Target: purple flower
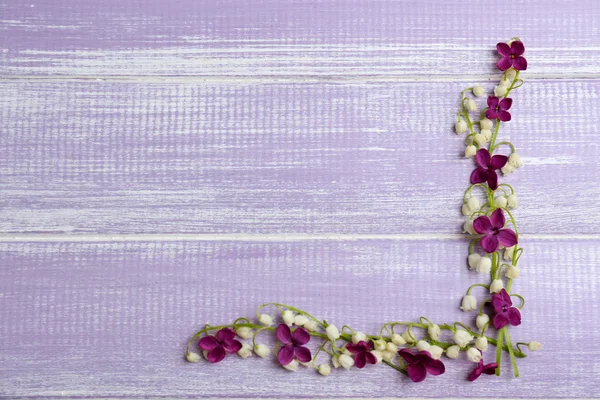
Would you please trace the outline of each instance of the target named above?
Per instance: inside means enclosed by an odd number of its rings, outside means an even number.
[[[508,160],[508,157],[503,155],[495,155],[492,157],[487,149],[478,149],[475,159],[479,165],[472,173],[470,179],[472,184],[487,182],[490,189],[496,190],[498,186],[498,178],[496,170],[500,169],[505,166]]]
[[[283,366],[290,364],[294,358],[301,362],[307,362],[311,361],[312,357],[310,350],[306,347],[302,346],[309,342],[310,338],[309,332],[305,329],[301,327],[296,328],[293,332],[289,329],[291,328],[285,324],[280,324],[277,329],[276,333],[278,338],[284,345],[278,352],[277,356],[279,363]]]
[[[237,340],[235,338],[236,334],[231,328],[223,328],[217,332],[216,336],[209,335],[204,337],[199,341],[198,345],[200,349],[207,352],[207,358],[212,364],[223,360],[227,353],[234,353],[238,351],[242,348],[242,344]]]
[[[527,60],[522,56],[525,50],[522,41],[513,41],[510,46],[503,42],[497,43],[497,51],[503,57],[497,62],[497,66],[502,72],[512,67],[516,70],[527,70]]]
[[[489,218],[486,216],[481,216],[475,219],[473,223],[473,228],[477,233],[485,235],[481,239],[480,243],[482,248],[488,253],[492,253],[497,251],[500,244],[506,247],[511,247],[518,243],[515,232],[510,229],[504,229],[505,217],[502,209],[498,208],[493,212]]]
[[[477,379],[482,374],[493,375],[498,367],[497,363],[494,362],[484,365],[483,360],[482,358],[478,363],[478,364],[473,370],[470,374],[468,378],[469,381],[473,381]]]
[[[434,375],[442,375],[445,371],[445,367],[442,361],[433,359],[428,351],[420,351],[414,355],[409,349],[402,349],[398,352],[407,364],[407,371],[409,378],[414,382],[422,382],[426,377],[427,373]]]
[[[486,111],[486,117],[491,120],[498,119],[503,122],[507,122],[511,120],[511,115],[508,111],[512,105],[512,98],[504,98],[500,101],[498,97],[494,96],[489,96],[487,102],[489,108]]]
[[[377,359],[375,355],[370,352],[372,346],[372,342],[359,341],[357,344],[350,343],[345,346],[347,350],[354,355],[355,366],[360,369],[364,367],[366,363],[373,364],[377,364]]]
[[[521,314],[519,309],[512,306],[512,302],[510,297],[504,288],[500,292],[492,296],[492,305],[496,313],[496,314],[493,320],[494,327],[498,330],[504,327],[508,324],[515,326],[521,325]]]

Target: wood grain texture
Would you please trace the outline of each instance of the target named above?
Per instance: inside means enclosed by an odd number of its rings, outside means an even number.
[[[236,355],[217,365],[186,363],[182,355],[188,337],[205,323],[219,324],[243,315],[252,316],[256,305],[274,300],[296,305],[339,325],[346,323],[369,332],[377,330],[380,322],[401,319],[418,319],[422,314],[438,322],[458,320],[470,324],[475,314],[458,311],[462,291],[482,278],[465,267],[466,240],[413,242],[384,240],[380,241],[309,241],[290,243],[220,242],[56,243],[22,243],[0,244],[0,265],[4,265],[0,305],[0,394],[6,397],[79,396],[259,396],[278,397],[329,396],[355,397],[408,396],[587,397],[600,385],[600,344],[592,339],[600,327],[598,293],[600,270],[590,267],[600,263],[600,248],[597,241],[523,241],[522,278],[514,283],[514,290],[527,298],[522,326],[512,330],[513,340],[541,340],[545,349],[519,362],[522,377],[516,382],[507,371],[501,378],[484,377],[474,385],[464,381],[473,364],[466,360],[446,360],[447,374],[415,386],[387,367],[379,366],[351,372],[336,370],[326,379],[311,371],[292,373],[276,368],[273,361],[254,358],[243,361]]]
[[[1,232],[138,233],[458,233],[464,220],[459,212],[462,193],[466,188],[473,163],[463,158],[464,141],[451,132],[463,83],[304,84],[196,84],[42,83],[13,82],[1,84],[0,117],[4,122],[0,139],[0,182],[2,186],[0,217]],[[599,233],[596,202],[588,199],[600,198],[599,186],[590,184],[589,177],[599,175],[598,145],[592,138],[600,123],[596,105],[600,96],[599,81],[533,81],[514,94],[513,121],[504,125],[498,137],[512,139],[527,166],[503,180],[515,186],[523,208],[517,212],[522,233]]]
[[[4,0],[0,5],[0,75],[38,75],[105,76],[172,75],[275,77],[319,76],[346,79],[358,76],[387,77],[443,76],[489,74],[497,60],[491,46],[500,39],[518,35],[527,41],[531,76],[562,74],[596,76],[600,73],[600,57],[598,23],[600,8],[596,0],[551,1],[545,0],[491,1],[483,0],[464,2],[440,0],[402,1],[375,0],[303,1],[262,0],[258,1],[170,1],[150,0],[118,1],[42,0],[27,2]]]

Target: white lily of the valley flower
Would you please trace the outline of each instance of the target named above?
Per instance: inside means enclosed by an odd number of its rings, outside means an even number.
[[[264,344],[257,344],[255,348],[255,353],[262,358],[266,358],[270,355],[271,351],[269,347]]]
[[[508,267],[505,273],[506,277],[512,279],[516,279],[518,278],[520,274],[520,270],[515,266],[512,265]]]
[[[494,95],[497,97],[501,97],[505,96],[507,92],[507,88],[505,86],[499,85],[494,88]]]
[[[242,348],[236,353],[241,357],[245,359],[253,355],[252,346],[246,343],[245,342],[242,346]]]
[[[406,344],[406,340],[399,334],[394,334],[391,336],[392,342],[392,343],[398,346],[402,346],[402,345]]]
[[[467,204],[469,207],[473,212],[479,210],[481,206],[479,200],[475,197],[471,197],[467,200]]]
[[[541,343],[537,341],[530,341],[527,345],[529,350],[532,351],[537,351],[541,349],[542,347]]]
[[[344,344],[341,348],[342,353],[346,355],[352,356],[353,352],[352,354],[349,350],[347,350],[346,346],[348,345]]]
[[[507,198],[503,196],[499,196],[499,197],[494,198],[494,202],[497,208],[505,208],[507,205]]]
[[[259,322],[264,325],[267,326],[271,326],[273,323],[273,317],[267,314],[261,314],[259,317]]]
[[[518,199],[516,195],[514,194],[510,194],[507,199],[507,203],[509,208],[517,208],[519,203],[518,204]]]
[[[252,337],[253,333],[252,329],[251,329],[247,327],[239,327],[241,328],[237,328],[235,332],[236,332],[237,336],[238,336],[243,339],[247,339],[251,337]]]
[[[429,352],[432,358],[435,359],[439,359],[443,353],[444,352],[443,348],[440,347],[436,345],[431,345],[433,346],[430,346]]]
[[[510,68],[505,72],[505,76],[507,80],[507,81],[511,82],[515,79],[516,75],[516,71],[514,68]],[[514,40],[510,39],[512,40],[507,41],[507,44],[510,45]]]
[[[479,85],[475,85],[472,90],[473,94],[477,97],[480,97],[484,95],[485,91],[483,87]]]
[[[486,314],[481,314],[483,315],[478,315],[476,319],[476,325],[480,331],[483,331],[487,324],[489,324],[490,319],[488,315]]]
[[[486,256],[480,258],[477,264],[476,268],[477,272],[482,273],[490,273],[492,265],[492,262],[490,258]]]
[[[398,351],[398,346],[391,342],[388,342],[386,345],[386,351],[394,353]]]
[[[510,154],[508,161],[509,164],[516,168],[519,168],[523,166],[523,163],[519,155],[515,152],[514,152]]]
[[[374,341],[373,342],[375,350],[380,351],[382,351],[386,349],[387,345],[385,341],[380,339],[378,339]]]
[[[332,364],[336,369],[340,367],[341,366],[339,362],[339,356],[335,355],[331,358]]]
[[[483,351],[487,351],[488,347],[488,341],[486,337],[485,336],[481,336],[477,338],[475,342],[475,347],[479,350]]]
[[[202,354],[205,359],[208,360],[208,351],[204,351],[206,350],[202,351]]]
[[[474,145],[468,145],[465,150],[465,157],[468,158],[475,156],[477,149]]]
[[[284,366],[284,368],[290,371],[294,371],[293,372],[297,371],[299,366],[299,362],[297,360],[293,359],[290,363]]]
[[[298,326],[303,326],[310,321],[309,320],[305,315],[303,315],[299,314],[294,317],[294,321],[293,323]]]
[[[490,141],[492,137],[492,133],[491,130],[486,129],[482,129],[480,132],[485,138],[486,142],[488,142]]]
[[[430,337],[434,340],[438,340],[441,332],[440,326],[436,324],[432,324],[428,326],[428,333]]]
[[[481,259],[481,255],[477,253],[470,253],[468,257],[468,264],[470,269],[476,269],[477,266],[480,259]]]
[[[191,352],[187,352],[186,356],[186,360],[191,363],[196,363],[200,361],[201,360],[201,356],[199,354]]]
[[[291,326],[294,322],[295,317],[295,313],[290,310],[286,310],[282,312],[282,317],[283,321],[286,325]]]
[[[471,361],[477,363],[482,359],[482,355],[480,351],[476,348],[472,347],[468,349],[467,354],[467,358]]]
[[[382,362],[383,358],[382,352],[377,350],[374,350],[370,352],[376,357],[376,364],[378,364]]]
[[[478,133],[473,136],[473,140],[480,146],[484,145],[487,141],[485,135],[481,134],[482,133]]]
[[[480,121],[480,129],[484,129],[491,130],[493,126],[493,125],[492,121],[486,118],[485,118],[481,120]]]
[[[501,173],[502,171],[503,175],[507,175],[514,172],[515,170],[515,168],[511,165],[507,163],[504,167],[501,168]]]
[[[474,229],[473,224],[474,220],[470,219],[464,222],[463,229],[464,232],[475,236],[476,232]]]
[[[490,285],[490,293],[498,293],[504,288],[504,284],[502,280],[500,279],[494,279]]]
[[[340,365],[341,366],[347,370],[349,370],[354,364],[354,359],[350,356],[345,354],[341,354],[343,355],[338,356],[338,361]]]
[[[354,332],[352,336],[352,342],[355,344],[361,341],[367,341],[367,335],[362,332],[357,332]]]
[[[464,311],[471,311],[477,309],[477,301],[475,297],[471,295],[465,295],[462,300],[462,304],[460,308]]]
[[[340,338],[340,333],[338,329],[335,325],[331,324],[329,324],[326,329],[326,333],[328,338],[333,342]]]
[[[308,362],[299,362],[299,364],[305,367],[310,369],[311,368],[315,368],[315,366],[312,360]]]
[[[467,99],[466,104],[465,104],[468,111],[470,112],[474,112],[478,110],[478,108],[477,104],[474,100],[470,99]]]
[[[305,323],[303,327],[309,331],[312,332],[316,331],[318,329],[318,325],[315,321],[311,320],[310,320],[306,323]]]
[[[503,254],[503,256],[504,260],[509,261],[511,261],[513,258],[515,247],[515,245],[513,245],[513,246],[505,248]]]
[[[455,359],[459,357],[460,351],[460,347],[456,345],[452,345],[446,349],[446,356],[451,359]]]
[[[458,346],[462,348],[466,346],[473,340],[473,336],[471,335],[466,331],[461,329],[457,329],[453,336],[454,341]]]
[[[323,376],[329,376],[331,372],[331,368],[329,364],[322,364],[318,366],[318,372]]]
[[[419,340],[416,345],[417,349],[420,351],[428,351],[430,348],[430,344],[427,342],[423,340]]]
[[[460,119],[455,125],[455,131],[457,134],[461,134],[465,132],[466,131],[468,127],[466,122],[462,119]]]
[[[387,350],[382,352],[382,356],[384,361],[391,362],[395,357],[397,353],[395,350],[394,352],[390,351]]]
[[[402,337],[406,342],[407,343],[413,343],[416,341],[415,339],[407,329],[406,331],[402,333]]]

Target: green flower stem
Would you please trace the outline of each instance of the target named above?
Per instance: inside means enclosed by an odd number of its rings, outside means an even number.
[[[521,300],[521,304],[518,308],[521,310],[524,306],[525,304],[525,300],[521,295],[513,293],[511,293],[510,296],[514,296],[519,298]]]
[[[470,295],[471,290],[475,287],[483,287],[489,290],[489,285],[481,284],[474,284],[470,286],[467,291],[467,295]]]
[[[274,306],[281,312],[282,312],[281,308],[285,308],[287,309],[306,316],[314,321],[321,326],[326,327],[325,323],[308,313],[300,309],[285,304],[277,303],[266,303],[261,305],[257,308],[256,313],[257,318],[259,317],[261,309],[270,306]]]
[[[489,150],[490,154],[494,154],[493,153],[495,147],[495,143],[497,136],[501,123],[501,121],[497,119],[496,122],[493,135],[490,143]]]
[[[391,367],[405,375],[408,376],[408,374],[406,370],[388,361],[384,360],[383,359],[383,363]]]
[[[502,145],[506,145],[510,147],[512,152],[517,152],[513,144],[507,141],[502,141],[504,142],[500,142],[495,145],[495,148],[497,148]]]
[[[496,346],[496,361],[497,365],[496,372],[496,376],[500,376],[500,372],[501,360],[503,346],[502,345],[500,346]],[[498,343],[502,344],[503,338],[504,328],[498,332],[498,338],[497,336]]]
[[[485,188],[487,193],[489,194],[490,190],[487,186],[488,185],[481,183],[477,183],[479,184],[472,184],[465,192],[463,198],[463,202],[466,203],[467,201],[467,195],[471,196],[471,195],[473,188],[478,187],[480,187]]]
[[[517,224],[512,214],[507,208],[503,208],[503,209],[509,216],[513,225],[515,232],[518,238],[518,229]]]
[[[503,183],[498,185],[500,187],[507,187],[511,190],[511,194],[515,194],[515,192],[512,186],[506,183]]]
[[[518,368],[517,364],[513,350],[511,341],[509,333],[507,327],[505,327],[501,329],[505,330],[504,331],[505,339],[508,349],[513,369],[516,378],[520,377],[519,376]]]

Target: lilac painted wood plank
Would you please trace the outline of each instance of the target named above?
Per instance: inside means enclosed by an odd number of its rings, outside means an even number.
[[[377,241],[314,241],[259,243],[252,242],[20,243],[0,244],[0,262],[3,278],[0,282],[0,396],[114,396],[316,396],[355,397],[359,396],[522,397],[589,397],[600,384],[600,344],[592,339],[600,329],[599,308],[600,269],[590,267],[600,263],[600,245],[594,241],[524,241],[523,274],[513,289],[527,298],[522,326],[512,330],[514,340],[541,340],[545,349],[520,362],[521,379],[516,380],[507,373],[499,378],[486,377],[471,385],[463,380],[474,364],[464,360],[447,362],[447,374],[418,385],[411,384],[384,365],[350,373],[336,369],[328,379],[310,371],[291,373],[278,369],[273,362],[254,358],[243,361],[236,356],[219,365],[185,363],[182,351],[190,334],[203,324],[228,321],[243,313],[251,317],[256,304],[273,300],[292,303],[340,325],[346,322],[357,328],[373,332],[383,320],[414,319],[424,315],[437,322],[459,320],[469,324],[475,315],[458,311],[462,291],[479,278],[465,266],[466,241]],[[549,271],[559,272],[560,279],[553,279]]]
[[[136,233],[458,233],[461,225],[460,200],[473,165],[462,157],[463,140],[451,132],[462,83],[308,84],[214,84],[39,83],[14,82],[2,84],[0,142],[0,228],[1,232]],[[515,185],[523,207],[518,212],[522,233],[598,233],[599,219],[595,199],[600,198],[600,188],[589,179],[600,174],[597,144],[592,140],[600,125],[597,106],[600,95],[600,81],[531,81],[514,95],[513,121],[503,126],[499,136],[512,139],[527,165],[504,181]]]
[[[253,2],[192,0],[165,3],[161,0],[117,1],[41,0],[28,2],[4,0],[0,4],[0,75],[157,75],[272,76],[308,75],[345,77],[368,76],[461,75],[468,69],[470,74],[489,74],[495,61],[491,45],[517,34],[527,42],[532,74],[558,74],[587,75],[600,73],[600,53],[597,26],[600,19],[600,9],[596,0],[550,2],[546,0],[522,0],[517,3],[488,1],[450,2],[445,0],[397,1],[293,1],[265,0]]]

